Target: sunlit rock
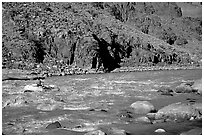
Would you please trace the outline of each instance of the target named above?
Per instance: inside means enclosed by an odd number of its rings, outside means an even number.
[[[26,85],[24,88],[24,92],[42,92],[43,90],[43,88],[42,87],[37,85],[38,84],[34,84],[30,85]]]
[[[157,129],[153,132],[160,133],[162,133],[167,132],[163,129]]]
[[[190,93],[194,92],[193,88],[191,86],[184,83],[182,83],[182,84],[176,87],[175,90],[176,93]]]
[[[202,79],[198,80],[196,80],[192,86],[192,88],[198,92],[200,94],[202,94]]]
[[[135,103],[131,104],[131,106],[129,107],[133,108],[135,113],[140,114],[145,114],[155,110],[154,106],[149,102],[147,101],[136,101]]]
[[[192,105],[179,102],[178,103],[174,103],[164,107],[159,110],[158,111],[155,116],[155,118],[156,120],[161,119],[165,119],[167,121],[173,121],[188,120],[192,117],[199,117],[200,114],[199,113]]]

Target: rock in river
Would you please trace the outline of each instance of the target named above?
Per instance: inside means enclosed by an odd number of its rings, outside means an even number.
[[[149,118],[145,116],[142,116],[135,119],[135,121],[139,123],[143,123],[150,124],[151,122]]]
[[[162,133],[167,132],[165,130],[160,128],[161,129],[157,129],[153,132],[159,133]]]
[[[184,120],[188,120],[192,117],[196,118],[200,118],[200,116],[199,111],[192,106],[192,105],[184,103],[178,102],[179,103],[174,103],[164,107],[159,110],[158,111],[155,116],[155,118],[156,120],[161,119],[165,119],[167,121],[175,121]]]
[[[194,103],[192,106],[198,111],[199,111],[200,114],[202,114],[202,103]]]
[[[198,80],[196,80],[192,86],[192,88],[198,92],[200,94],[202,94],[202,79]]]
[[[24,92],[42,92],[43,90],[42,86],[38,86],[37,84],[33,84],[31,85],[26,85],[24,88]]]
[[[190,93],[194,92],[193,88],[189,85],[184,83],[182,83],[182,84],[176,87],[175,92],[178,93]]]
[[[119,129],[115,127],[111,127],[113,128],[110,128],[109,133],[110,131],[110,135],[127,135],[128,133],[123,129]]]
[[[136,114],[146,114],[150,112],[155,110],[154,106],[149,102],[147,101],[136,101],[135,103],[131,104],[131,106],[129,107],[133,108]]]
[[[45,103],[41,103],[43,104],[39,104],[37,107],[38,110],[47,111],[51,111],[56,109],[59,108],[59,104],[49,103],[51,104]]]
[[[172,92],[173,94],[173,90],[169,87],[164,86],[160,88],[157,92],[160,92],[162,96],[163,95],[173,96]]]
[[[48,129],[52,129],[61,128],[62,127],[60,123],[57,121],[55,122],[50,124],[45,128]]]

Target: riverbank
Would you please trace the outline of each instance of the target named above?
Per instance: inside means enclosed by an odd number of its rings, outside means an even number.
[[[36,68],[31,70],[13,69],[2,69],[3,73],[2,81],[3,80],[29,80],[44,79],[47,77],[59,76],[76,75],[98,74],[104,74],[108,72],[100,71],[102,70],[96,71],[96,69],[83,69],[75,66],[73,67],[65,67],[60,69],[56,66],[55,65],[53,71],[52,69],[46,70],[48,69],[42,69],[44,68],[39,66]],[[107,73],[115,73],[134,72],[155,71],[176,70],[187,70],[198,69],[202,69],[202,66],[197,65],[189,65],[181,66],[174,65],[170,66],[153,66],[145,67],[147,66],[129,67],[123,67],[117,68],[114,70]],[[8,71],[11,70],[11,72]],[[12,73],[13,71],[14,75]]]

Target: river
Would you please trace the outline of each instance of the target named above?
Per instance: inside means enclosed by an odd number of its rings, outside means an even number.
[[[184,82],[188,82],[203,78],[202,77],[202,70],[198,69],[193,70],[176,70],[135,72],[113,73],[98,74],[78,75],[54,77],[47,78],[43,82],[47,85],[56,85],[60,90],[51,92],[47,91],[39,94],[29,93],[20,94],[16,93],[15,95],[20,95],[27,99],[28,104],[15,107],[9,107],[2,110],[2,127],[4,134],[73,134],[71,135],[80,134],[84,134],[90,131],[98,129],[108,134],[113,134],[112,129],[116,128],[117,129],[124,130],[130,134],[136,134],[140,135],[145,134],[164,134],[173,135],[181,133],[182,131],[186,131],[194,127],[202,127],[202,122],[193,122],[187,121],[180,123],[173,123],[169,122],[157,124],[138,123],[134,120],[142,115],[132,114],[131,112],[131,117],[126,117],[126,114],[131,111],[130,105],[136,101],[141,100],[146,100],[153,104],[157,110],[169,104],[177,102],[186,102],[188,98],[192,98],[198,102],[202,102],[202,97],[195,94],[176,94],[173,96],[167,96],[161,95],[156,91],[163,86],[168,86],[173,89],[178,85]],[[45,128],[49,123],[59,121],[63,128],[55,129],[47,129]],[[47,111],[36,106],[43,103],[46,104],[55,104],[55,109],[49,110]],[[23,81],[17,83],[17,90],[28,84],[35,83],[32,81],[21,82]],[[163,128],[167,131],[164,133],[155,133],[154,131],[159,128]],[[2,85],[13,85],[11,81],[4,83],[3,81]],[[3,93],[10,95],[7,88],[7,93],[3,86]],[[13,90],[15,88],[9,88]]]

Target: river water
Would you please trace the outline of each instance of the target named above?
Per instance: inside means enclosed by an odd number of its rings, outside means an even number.
[[[176,94],[173,96],[168,96],[160,95],[160,93],[156,92],[161,86],[168,86],[173,89],[178,85],[184,82],[188,82],[203,78],[202,77],[202,70],[198,69],[195,70],[183,70],[161,71],[131,72],[98,74],[78,75],[55,77],[48,78],[44,80],[44,84],[49,85],[55,85],[59,87],[60,91],[45,92],[37,95],[38,98],[32,98],[34,93],[29,93],[24,96],[33,100],[25,106],[4,108],[2,111],[3,123],[2,127],[5,134],[75,134],[84,134],[90,131],[99,129],[108,134],[114,134],[113,128],[114,129],[124,130],[130,134],[178,134],[189,129],[202,126],[202,122],[190,122],[188,121],[180,123],[163,123],[157,124],[141,123],[134,120],[142,115],[133,114],[130,105],[136,101],[141,100],[146,100],[153,104],[157,110],[169,104],[177,102],[184,102],[188,101],[187,98],[192,98],[197,102],[202,102],[202,97],[195,94]],[[55,105],[55,109],[48,110],[37,107],[41,102],[36,103],[34,99],[38,100],[39,98]],[[55,129],[47,129],[45,128],[49,123],[59,121],[63,128]],[[163,128],[167,131],[164,133],[155,133],[154,131],[159,128]],[[22,82],[17,83],[22,87],[27,84],[31,84],[31,81],[22,84]],[[131,117],[128,117],[127,113],[131,113]],[[45,107],[48,107],[45,102],[43,102]]]

